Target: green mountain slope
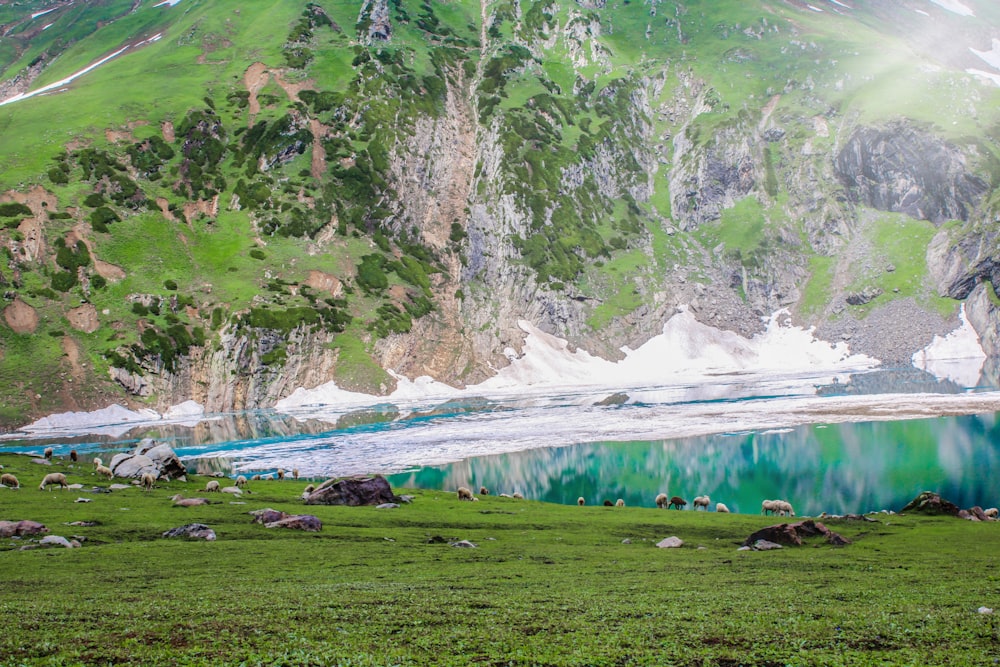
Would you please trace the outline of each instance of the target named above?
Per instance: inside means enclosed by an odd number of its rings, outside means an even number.
[[[986,0],[946,7],[923,0],[889,2],[429,1],[394,0],[226,3],[202,0],[69,3],[47,1],[0,6],[0,233],[7,262],[0,270],[6,326],[0,327],[0,421],[11,427],[40,414],[127,401],[161,408],[192,398],[212,410],[267,406],[297,388],[334,380],[342,387],[379,393],[395,386],[387,369],[459,383],[481,380],[506,361],[502,350],[520,345],[519,318],[609,356],[654,336],[677,305],[690,303],[703,321],[749,335],[760,328],[761,317],[785,306],[822,335],[889,361],[900,361],[955,325],[960,301],[991,352],[999,339],[993,283],[1000,87],[992,49],[1000,12]]]

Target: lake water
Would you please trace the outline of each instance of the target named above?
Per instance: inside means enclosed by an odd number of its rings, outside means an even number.
[[[658,492],[687,498],[707,494],[736,512],[758,513],[763,498],[787,498],[802,515],[898,509],[922,490],[937,491],[962,507],[1000,505],[1000,430],[997,423],[1000,395],[990,387],[965,388],[912,369],[875,371],[829,378],[727,374],[689,385],[639,387],[612,393],[577,390],[443,400],[430,398],[349,407],[313,406],[289,413],[270,410],[211,416],[189,423],[128,424],[91,429],[92,434],[66,433],[0,442],[0,450],[38,453],[52,445],[57,454],[108,455],[133,447],[140,438],[150,437],[170,443],[192,471],[247,475],[299,468],[302,477],[314,479],[376,471],[390,476],[392,486],[444,489],[488,487],[493,494],[521,492],[526,498],[572,504],[581,496],[591,505],[621,498],[630,506],[652,506]]]

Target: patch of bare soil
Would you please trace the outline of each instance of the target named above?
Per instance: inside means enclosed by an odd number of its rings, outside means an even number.
[[[313,178],[319,179],[326,171],[326,156],[322,141],[326,134],[326,127],[316,119],[310,119],[310,130],[313,136],[311,167],[311,174]]]
[[[87,333],[92,333],[98,329],[100,325],[95,306],[88,303],[67,311],[66,316],[72,328]]]
[[[255,62],[246,69],[244,76],[244,84],[249,94],[249,113],[250,117],[248,125],[252,127],[255,116],[260,113],[261,108],[257,95],[260,90],[267,84],[269,77],[269,73],[266,65],[259,62]]]
[[[39,320],[36,310],[31,306],[22,301],[20,298],[16,298],[8,307],[4,309],[4,319],[13,331],[17,333],[34,333],[37,328]]]
[[[169,201],[162,197],[160,197],[155,200],[157,205],[161,211],[163,215],[167,220],[172,222],[176,222],[176,219],[173,213],[169,208]]]
[[[219,195],[217,195],[211,200],[199,200],[192,202],[185,202],[183,212],[186,222],[190,225],[199,214],[204,215],[213,220],[217,217],[219,204]]]
[[[63,351],[67,358],[70,364],[70,371],[73,378],[78,381],[83,379],[85,372],[80,362],[81,351],[77,343],[70,336],[64,336],[61,341]]]
[[[127,274],[122,268],[107,262],[98,259],[94,259],[95,271],[102,277],[111,282],[117,282],[124,279]]]
[[[165,121],[161,123],[161,132],[163,140],[171,145],[175,140],[175,132],[173,123],[170,121]]]
[[[336,277],[328,273],[316,270],[311,270],[308,278],[305,284],[318,291],[328,292],[334,298],[338,297],[342,293],[343,287],[342,282]]]

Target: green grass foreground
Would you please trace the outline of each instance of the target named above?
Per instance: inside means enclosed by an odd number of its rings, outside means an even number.
[[[199,493],[208,477],[160,484],[148,494],[137,488],[102,494],[37,488],[44,473],[63,470],[71,483],[107,486],[87,464],[40,466],[24,456],[0,455],[0,462],[22,482],[21,490],[0,489],[0,520],[31,519],[45,523],[55,535],[86,537],[81,548],[19,549],[30,540],[0,539],[0,665],[29,665],[976,665],[993,664],[1000,651],[997,615],[977,613],[979,606],[1000,607],[1000,587],[994,565],[1000,542],[1000,524],[972,523],[948,517],[878,515],[875,523],[829,520],[826,524],[854,542],[840,549],[821,543],[769,552],[737,552],[737,547],[753,530],[777,522],[770,517],[637,508],[573,507],[494,497],[460,503],[453,493],[416,491],[414,503],[397,508],[305,507],[299,498],[304,481],[251,482],[247,497]],[[266,507],[318,515],[325,525],[318,535],[251,524],[247,511]],[[194,522],[209,524],[219,537],[213,542],[161,538],[163,530]],[[169,497],[176,493],[212,498],[216,504],[190,508],[173,507]],[[471,540],[479,548],[465,549],[428,541],[434,537]],[[673,534],[686,541],[682,549],[656,549],[654,543]],[[95,527],[67,526],[72,521],[98,521]]]

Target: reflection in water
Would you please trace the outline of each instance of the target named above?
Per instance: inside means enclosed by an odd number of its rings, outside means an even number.
[[[573,505],[581,495],[590,505],[623,498],[628,506],[653,507],[655,495],[661,492],[691,500],[697,495],[709,494],[714,502],[725,502],[733,512],[758,513],[762,499],[787,498],[801,515],[899,509],[922,490],[935,490],[962,507],[998,505],[996,482],[1000,477],[1000,431],[995,414],[973,416],[800,427],[779,432],[731,434],[649,442],[595,443],[474,458],[446,466],[430,467],[389,477],[392,486],[443,489],[486,486],[493,494],[519,492],[532,499]]]

